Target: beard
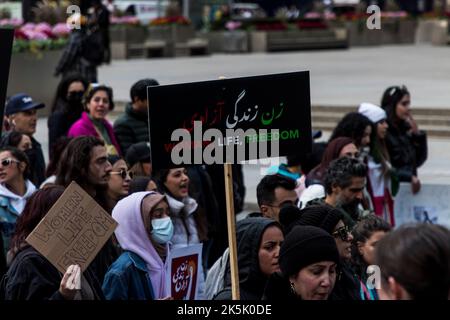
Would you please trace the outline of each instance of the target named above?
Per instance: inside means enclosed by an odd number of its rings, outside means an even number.
[[[354,200],[346,203],[340,200],[337,203],[337,207],[341,208],[343,210],[350,215],[352,219],[356,221],[359,217],[360,216],[359,207],[360,201],[357,199]]]

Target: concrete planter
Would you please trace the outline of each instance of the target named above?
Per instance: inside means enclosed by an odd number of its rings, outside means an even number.
[[[332,28],[328,29],[293,30],[273,31],[252,31],[249,34],[251,52],[289,51],[287,50],[317,49],[322,48],[344,48],[348,47],[348,38],[346,28]]]
[[[143,43],[146,39],[146,28],[139,26],[115,26],[110,29],[111,53],[112,59],[127,59],[136,56],[140,56],[143,54],[139,52],[135,52],[131,49],[133,44],[139,44]]]
[[[414,43],[415,39],[416,21],[407,19],[386,19],[381,21],[381,29],[367,29],[366,20],[347,21],[345,24],[349,33],[349,40],[350,46],[372,46],[390,44],[399,44]]]
[[[39,115],[48,115],[60,80],[59,77],[53,76],[56,67],[62,54],[62,50],[54,50],[52,51],[44,51],[38,55],[28,52],[20,53],[16,53],[12,55],[8,85],[7,95],[9,96],[20,92],[24,92],[32,96],[35,101],[39,101],[46,104],[46,108],[39,111]]]
[[[236,30],[234,31],[213,31],[201,34],[201,37],[206,38],[209,42],[209,48],[211,52],[241,53],[249,51],[249,37],[247,32],[242,30]]]

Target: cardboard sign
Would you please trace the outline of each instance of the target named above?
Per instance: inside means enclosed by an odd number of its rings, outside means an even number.
[[[444,225],[450,228],[450,205],[449,201],[450,197],[450,185],[427,184],[423,184],[419,193],[415,195],[412,194],[411,189],[411,185],[407,183],[401,183],[400,186],[399,191],[395,198],[395,206],[394,210],[396,226],[407,223],[414,223],[421,222]]]
[[[118,223],[86,193],[78,184],[73,181],[38,225],[25,240],[50,261],[60,272],[64,273],[69,265],[75,264],[80,265],[82,272],[85,271],[88,266],[112,234]]]
[[[172,297],[176,300],[195,300],[198,298],[199,266],[202,260],[202,243],[185,247],[178,247],[171,250],[169,256],[167,257],[168,261],[167,265],[169,269],[167,273],[166,284],[167,291],[171,297]]]
[[[14,29],[0,29],[0,118],[3,125],[3,119],[7,88],[9,73],[11,57],[12,53],[12,49],[14,34]],[[2,132],[2,125],[0,125],[0,137]]]
[[[311,118],[309,72],[288,73],[172,85],[148,87],[150,136],[152,151],[152,165],[158,169],[190,164],[214,164],[235,163],[239,161],[284,156],[294,153],[309,152],[311,148]]]

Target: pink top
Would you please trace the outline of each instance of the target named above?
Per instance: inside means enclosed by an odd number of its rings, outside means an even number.
[[[98,132],[95,128],[94,124],[88,116],[87,112],[83,112],[80,119],[75,122],[71,127],[68,132],[68,137],[87,136],[94,136],[103,140],[103,138],[99,136]],[[120,148],[118,143],[115,137],[113,129],[110,123],[103,118],[102,122],[105,127],[107,131],[112,144],[114,145],[117,151],[121,154]]]

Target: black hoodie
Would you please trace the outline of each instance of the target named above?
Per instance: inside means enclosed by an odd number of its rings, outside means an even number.
[[[257,217],[253,217],[244,219],[238,222],[236,226],[237,247],[239,278],[240,300],[261,300],[263,295],[265,286],[268,279],[260,270],[258,257],[260,245],[263,233],[269,227],[274,225],[280,227],[276,221],[267,218]],[[215,300],[231,300],[231,280],[230,269],[228,265],[225,280],[225,289],[218,293]]]

